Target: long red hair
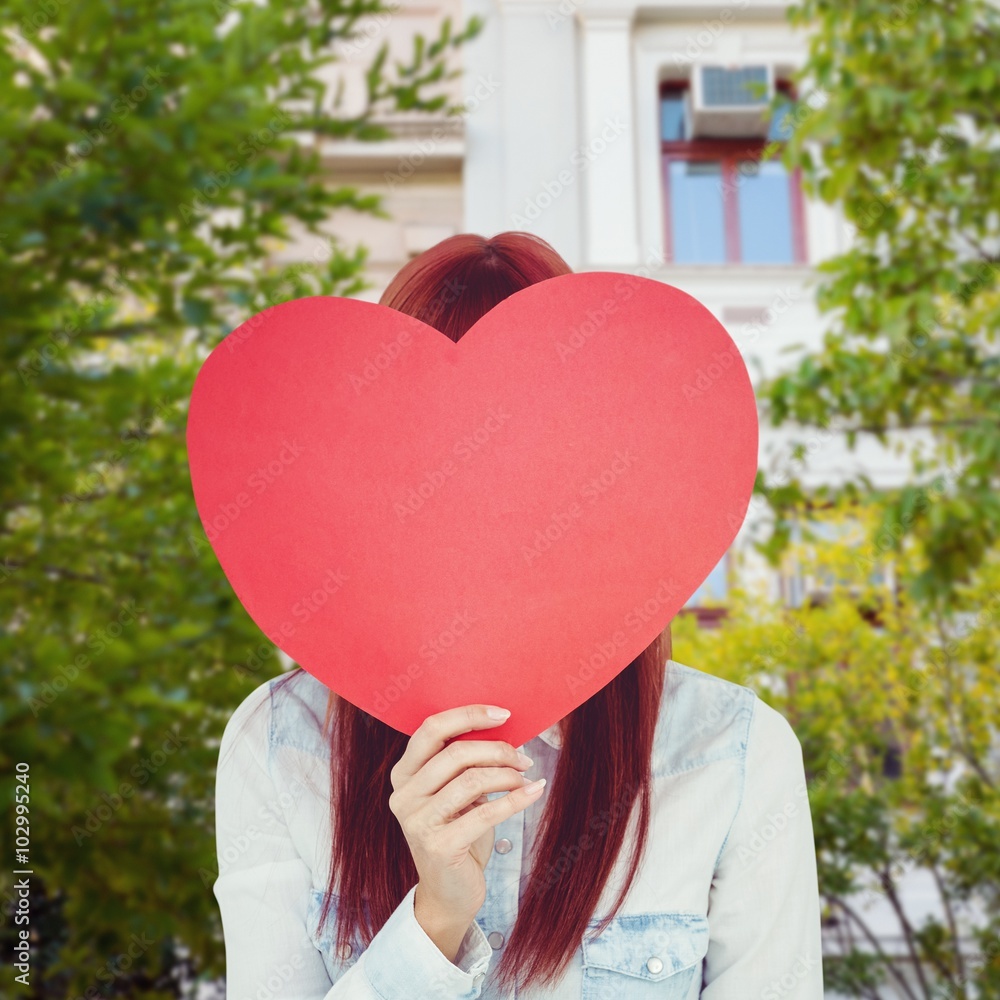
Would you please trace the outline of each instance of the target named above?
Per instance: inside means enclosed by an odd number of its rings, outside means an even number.
[[[653,741],[663,689],[665,661],[672,654],[667,630],[611,681],[562,721],[563,745],[543,809],[529,881],[497,970],[502,989],[556,981],[578,948],[627,835],[633,813],[638,813],[627,874],[615,903],[596,931],[602,930],[623,904],[646,847],[651,807]],[[331,748],[331,825],[333,840],[328,894],[319,921],[326,923],[333,897],[338,899],[335,949],[340,950],[357,934],[366,947],[419,877],[401,829],[387,804],[391,793],[390,770],[403,754],[409,738],[331,692],[327,710]],[[505,232],[489,238],[463,233],[444,240],[402,266],[383,294],[379,303],[419,318],[457,342],[478,319],[506,297],[535,282],[572,271],[549,244],[529,233]]]

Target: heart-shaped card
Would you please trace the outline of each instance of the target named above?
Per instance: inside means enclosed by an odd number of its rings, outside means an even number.
[[[370,302],[329,296],[306,297],[271,307],[245,321],[212,351],[197,376],[190,400],[187,440],[194,497],[205,532],[235,593],[260,629],[297,663],[343,697],[403,733],[411,734],[428,714],[466,703],[499,704],[513,715],[488,735],[520,746],[597,692],[657,637],[722,557],[744,520],[756,472],[758,431],[755,400],[745,364],[727,331],[697,299],[668,284],[617,272],[590,272],[553,277],[508,296],[456,342],[412,317]]]

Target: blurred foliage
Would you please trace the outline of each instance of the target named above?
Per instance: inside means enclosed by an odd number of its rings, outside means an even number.
[[[801,94],[789,110],[791,130],[782,157],[785,166],[801,168],[805,191],[843,212],[853,234],[850,249],[821,263],[818,305],[828,316],[828,332],[819,349],[804,352],[792,369],[758,390],[773,422],[843,435],[852,449],[860,439],[873,438],[901,448],[912,471],[904,487],[886,488],[862,473],[836,484],[806,490],[800,476],[760,476],[757,487],[778,516],[767,549],[773,558],[787,541],[797,506],[859,496],[880,504],[885,518],[865,547],[871,553],[877,536],[894,549],[904,534],[918,539],[928,555],[923,568],[908,584],[917,596],[946,602],[956,583],[965,580],[1000,538],[1000,356],[997,339],[1000,322],[1000,9],[984,0],[907,0],[803,0],[788,10],[793,25],[808,29],[809,56],[795,79]],[[804,463],[809,449],[802,433],[793,455]],[[895,538],[885,534],[888,525],[899,529]]]
[[[674,659],[753,688],[788,719],[802,742],[816,843],[824,921],[840,955],[824,954],[826,987],[852,997],[873,998],[890,995],[919,1000],[1000,996],[1000,767],[996,749],[1000,699],[995,657],[1000,644],[1000,550],[990,550],[967,582],[956,585],[956,605],[943,611],[913,598],[907,583],[926,570],[924,547],[911,538],[879,563],[883,573],[871,573],[857,559],[858,546],[878,528],[880,509],[846,506],[824,512],[818,526],[838,525],[837,540],[791,542],[785,551],[786,570],[808,574],[812,598],[793,608],[776,605],[764,587],[733,592],[721,628],[701,629],[693,616],[680,616],[673,624]],[[886,927],[904,943],[898,952],[874,936],[873,926]],[[912,959],[922,963],[922,974],[914,982]],[[928,918],[924,905],[932,905],[942,917]]]
[[[345,247],[320,225],[337,209],[384,215],[379,199],[326,180],[313,138],[380,140],[389,134],[378,118],[385,112],[461,112],[446,95],[452,54],[480,27],[474,19],[459,33],[446,20],[433,40],[418,38],[408,59],[394,59],[365,26],[381,25],[397,8],[380,0],[285,0],[280,4],[172,0],[150,3],[36,1],[0,4],[5,27],[0,36],[0,313],[3,329],[0,375],[0,596],[0,651],[3,799],[10,803],[15,763],[30,763],[30,861],[33,945],[30,997],[178,997],[195,978],[214,979],[223,973],[223,948],[215,899],[214,778],[218,739],[235,704],[280,666],[274,650],[243,611],[204,540],[190,491],[184,442],[186,404],[198,365],[219,340],[247,317],[274,303],[310,294],[350,294],[363,288],[364,248]],[[316,80],[345,48],[360,51],[371,43],[363,109],[347,114],[338,90]],[[3,953],[12,955],[12,843],[0,879]],[[274,267],[267,255],[291,235],[314,248],[310,260]]]
[[[336,209],[381,214],[378,198],[326,181],[311,138],[382,139],[378,110],[457,112],[442,95],[448,57],[478,26],[419,41],[405,62],[373,48],[364,111],[347,115],[318,77],[341,42],[366,44],[362,26],[396,9],[380,0],[289,0],[279,5],[171,0],[155,4],[0,0],[6,30],[0,36],[0,313],[3,329],[0,375],[0,652],[3,800],[8,801],[16,761],[31,763],[33,996],[180,996],[189,981],[221,976],[223,951],[212,885],[216,872],[212,800],[217,739],[235,704],[278,665],[273,649],[243,611],[206,545],[190,493],[184,445],[185,406],[200,360],[241,320],[273,303],[310,294],[353,294],[363,287],[364,249],[344,246],[322,226]],[[852,249],[823,264],[820,303],[833,320],[823,346],[760,392],[774,422],[826,429],[846,424],[847,442],[908,428],[913,480],[893,491],[861,479],[809,491],[798,480],[758,482],[778,517],[769,553],[793,553],[834,582],[825,605],[782,610],[757,593],[736,593],[723,629],[697,632],[688,618],[675,623],[675,657],[755,687],[790,718],[804,744],[826,910],[850,955],[825,962],[828,986],[867,997],[895,964],[859,951],[865,917],[852,893],[869,891],[894,912],[909,950],[927,961],[922,996],[945,984],[953,997],[1000,995],[997,764],[990,750],[998,714],[995,653],[1000,638],[998,317],[997,245],[999,14],[985,3],[802,2],[790,15],[815,30],[806,69],[825,100],[791,110],[796,125],[783,157],[802,169],[808,191],[842,209],[855,229]],[[837,544],[792,541],[805,504],[862,500],[862,537]],[[946,915],[942,925],[903,912],[897,882],[916,867],[936,882]],[[268,260],[277,242],[305,232],[316,238],[312,260],[277,269]],[[0,877],[4,953],[12,953],[10,865]],[[973,963],[954,946],[963,924],[989,961]],[[890,591],[869,576],[890,557],[898,587]],[[965,912],[974,898],[986,915]]]

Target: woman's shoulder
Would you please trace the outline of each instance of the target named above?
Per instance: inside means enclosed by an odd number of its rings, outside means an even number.
[[[799,744],[796,735],[783,715],[760,698],[753,688],[668,659],[654,754],[654,774],[662,776],[679,773],[718,761],[745,758],[751,743],[791,749]]]
[[[799,748],[798,738],[783,715],[760,698],[753,688],[670,659],[666,664],[666,675],[654,750],[654,775],[662,776],[679,773],[716,761],[744,758],[751,743],[794,752]],[[307,671],[299,669],[266,680],[248,693],[233,713],[224,733],[221,750],[238,732],[254,746],[259,760],[267,760],[278,748],[288,748],[328,761],[330,754],[329,730],[324,729],[330,689]]]
[[[267,679],[250,691],[237,706],[225,728],[219,752],[225,752],[227,745],[238,737],[252,748],[260,760],[267,760],[278,747],[288,747],[329,759],[329,740],[323,730],[330,690],[311,674],[301,668]]]

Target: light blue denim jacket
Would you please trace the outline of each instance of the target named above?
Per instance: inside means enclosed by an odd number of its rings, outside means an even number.
[[[520,1000],[820,1000],[823,996],[820,913],[814,843],[800,743],[784,717],[757,697],[753,690],[669,660],[653,758],[653,815],[647,852],[622,908],[599,937],[592,933],[617,896],[630,852],[626,844],[569,970],[555,986],[516,990]],[[530,865],[534,835],[547,796],[495,827],[495,850],[485,870],[487,899],[467,932],[454,963],[445,957],[414,919],[412,887],[366,949],[357,939],[346,954],[334,954],[336,896],[322,933],[317,929],[329,872],[329,747],[321,732],[329,690],[305,672],[275,692],[273,679],[253,690],[230,718],[222,740],[216,792],[219,874],[213,886],[223,920],[227,965],[227,1000],[474,1000],[503,1000],[492,975],[514,923]],[[560,750],[557,725],[522,746],[534,762],[526,776],[552,778]]]

